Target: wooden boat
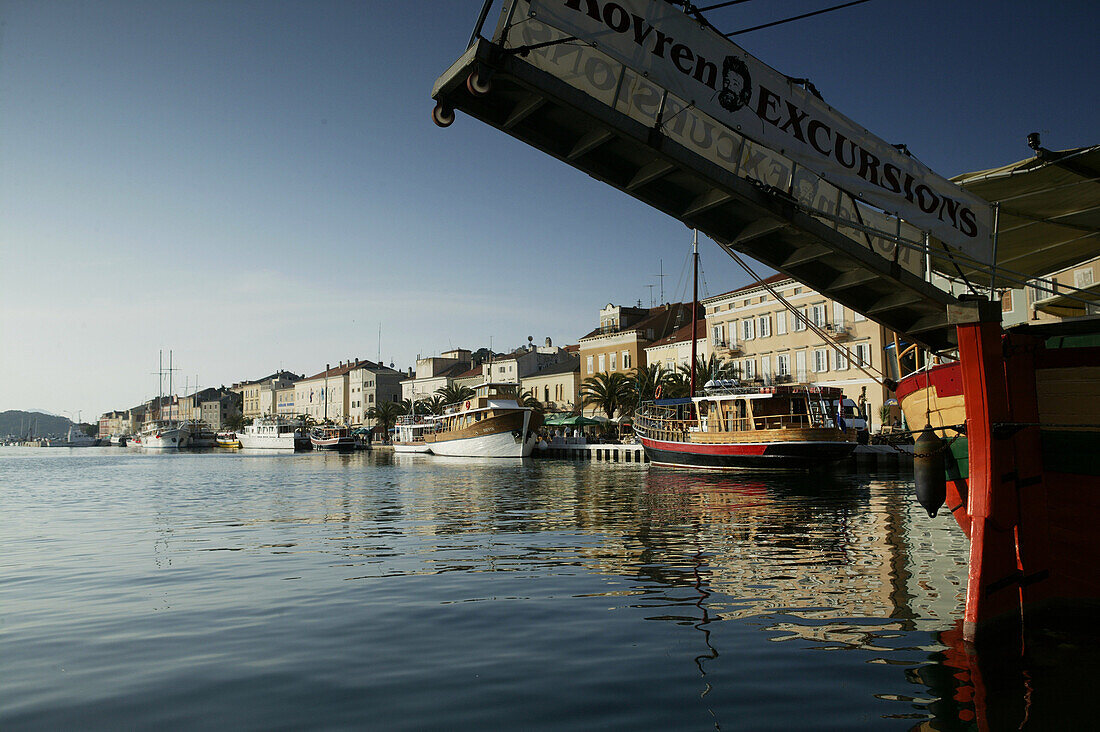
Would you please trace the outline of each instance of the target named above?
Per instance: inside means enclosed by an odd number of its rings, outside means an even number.
[[[214,440],[215,447],[228,448],[241,448],[241,443],[236,433],[232,431],[224,431],[216,433]]]
[[[322,426],[314,428],[310,434],[310,443],[314,449],[323,450],[353,451],[357,445],[349,427]]]
[[[1100,534],[1093,525],[1100,504],[1100,318],[1001,330],[999,304],[975,303],[973,321],[959,325],[960,360],[917,371],[898,382],[897,395],[910,427],[917,430],[928,424],[941,437],[924,452],[943,454],[945,474],[942,498],[971,543],[963,634],[972,641],[982,625],[993,630],[1018,623],[1022,615],[1073,616],[1100,609],[1100,573],[1095,562],[1100,553]],[[941,498],[926,506],[934,514]],[[917,460],[923,459],[918,441]]]
[[[520,406],[517,397],[517,384],[484,383],[476,388],[474,396],[462,402],[445,407],[442,415],[429,417],[435,428],[424,432],[424,439],[433,454],[439,455],[467,457],[529,457],[535,445],[537,428],[542,424],[542,415],[528,407]]]
[[[423,436],[427,433],[435,430],[438,422],[430,421],[423,416],[404,415],[399,419],[394,429],[395,435],[393,442],[393,448],[395,453],[428,453],[432,450]]]
[[[743,386],[731,381],[708,382],[704,387],[704,395],[693,398],[661,399],[643,403],[635,415],[634,427],[648,458],[653,464],[673,467],[714,469],[812,469],[826,466],[849,457],[857,445],[857,430],[838,428],[831,405],[844,397],[840,388],[806,385]]]

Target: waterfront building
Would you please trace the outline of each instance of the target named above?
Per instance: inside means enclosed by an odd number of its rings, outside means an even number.
[[[98,433],[100,437],[105,437],[130,434],[129,425],[129,416],[127,411],[109,411],[100,416],[98,423],[99,430]]]
[[[628,376],[636,367],[646,367],[646,347],[690,323],[692,307],[690,303],[672,303],[652,308],[618,306],[610,303],[600,310],[600,326],[584,336],[578,341],[582,382],[597,373],[622,372]],[[584,410],[590,415],[601,411],[595,407],[589,407]],[[702,307],[697,305],[695,317],[702,317]]]
[[[874,373],[888,371],[885,348],[893,345],[893,332],[785,275],[778,274],[758,282],[703,300],[709,351],[719,358],[732,361],[739,368],[741,380],[767,385],[789,382],[841,387],[847,397],[864,404],[870,423],[878,423],[880,407],[893,398],[893,394],[857,367],[861,363]],[[769,285],[783,296],[804,318],[830,335],[842,346],[843,350],[826,342],[772,296],[765,285]]]
[[[470,388],[474,388],[486,381],[487,377],[488,364],[480,364],[454,377],[453,382],[454,385],[460,387],[464,386]]]
[[[350,421],[349,372],[355,367],[355,363],[347,363],[340,361],[336,367],[327,366],[326,370],[307,378],[294,382],[294,399],[298,413],[308,416],[318,423],[326,419],[339,423],[345,423]]]
[[[401,382],[402,390],[402,399],[409,399],[415,401],[431,398],[437,390],[453,383],[456,378],[464,375],[474,366],[471,351],[464,349],[454,349],[443,353],[436,357],[420,358],[416,359],[415,377],[406,379]]]
[[[580,390],[581,376],[580,359],[578,355],[567,353],[562,360],[532,374],[521,378],[521,391],[530,391],[536,399],[542,403],[548,411],[565,412],[572,412],[580,402]]]
[[[692,324],[689,323],[666,337],[655,341],[645,348],[645,360],[647,365],[658,364],[664,367],[667,371],[676,372],[680,366],[689,367],[691,359],[691,344]],[[696,357],[704,360],[709,356],[708,342],[706,335],[706,319],[700,319],[695,322],[696,336]]]
[[[369,422],[367,412],[381,402],[401,402],[401,383],[403,376],[400,372],[380,364],[356,359],[348,373],[348,400],[352,424],[360,425]]]
[[[293,383],[288,386],[275,389],[276,409],[276,414],[281,417],[292,418],[297,416],[295,397],[295,387]]]
[[[277,414],[277,403],[276,392],[280,389],[285,389],[304,377],[290,372],[281,370],[260,379],[234,384],[231,390],[241,395],[242,401],[242,413],[244,417],[254,419],[258,417]]]
[[[202,400],[199,404],[199,417],[211,430],[219,431],[227,428],[233,419],[242,415],[241,405],[242,399],[240,394],[227,390],[212,390],[214,396]]]

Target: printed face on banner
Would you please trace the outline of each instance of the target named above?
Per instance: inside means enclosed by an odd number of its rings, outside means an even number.
[[[793,161],[862,201],[899,216],[979,261],[990,262],[992,217],[988,203],[968,193],[874,135],[699,21],[683,13],[679,7],[660,0],[532,0],[519,6],[520,25],[534,21],[581,40],[630,69],[661,91],[672,94],[692,109],[757,143],[772,159]],[[614,100],[622,91],[611,77],[590,92],[594,97]],[[577,68],[582,75],[592,69]],[[589,89],[571,80],[575,87]]]

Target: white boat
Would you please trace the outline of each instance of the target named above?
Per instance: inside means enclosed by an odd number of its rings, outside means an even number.
[[[308,434],[297,423],[281,418],[261,417],[236,434],[241,448],[250,449],[259,449],[308,450],[310,446],[310,440]]]
[[[393,442],[393,449],[395,453],[428,453],[432,450],[423,437],[427,432],[434,431],[437,426],[437,422],[428,420],[422,416],[415,416],[407,415],[400,418],[395,427],[395,436]]]
[[[113,446],[126,446],[128,442],[128,436],[124,435],[112,435],[110,438],[110,444]]]
[[[141,447],[149,449],[176,449],[187,446],[189,439],[189,432],[175,420],[158,420],[147,424],[140,436],[141,440]]]
[[[356,449],[356,441],[349,427],[343,426],[320,426],[314,428],[310,433],[309,438],[313,448],[320,450],[352,451]]]
[[[477,387],[474,396],[462,402],[445,407],[442,415],[428,418],[435,424],[435,429],[424,433],[424,439],[433,454],[447,456],[474,457],[530,457],[537,440],[536,431],[542,423],[542,415],[530,408],[521,406],[517,398],[517,385],[487,382]]]
[[[66,439],[63,443],[58,443],[62,446],[71,447],[87,447],[94,446],[97,442],[96,438],[90,436],[74,425],[71,425],[68,431]]]

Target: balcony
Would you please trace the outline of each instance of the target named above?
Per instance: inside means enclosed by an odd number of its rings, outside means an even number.
[[[713,344],[713,348],[716,354],[727,355],[736,355],[742,353],[743,349],[741,345],[737,343],[728,343],[725,341],[721,341]]]
[[[850,339],[852,335],[848,328],[844,325],[826,324],[824,327],[825,332],[832,336],[835,339],[839,341]]]

